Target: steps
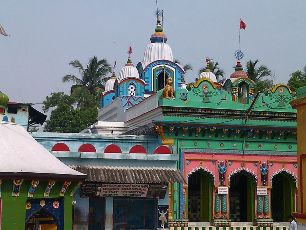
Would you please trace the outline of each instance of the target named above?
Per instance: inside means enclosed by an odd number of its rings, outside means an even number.
[[[201,227],[170,227],[170,229],[168,230],[288,230],[288,226],[279,226],[267,227],[249,226],[239,226],[223,227],[205,226]]]

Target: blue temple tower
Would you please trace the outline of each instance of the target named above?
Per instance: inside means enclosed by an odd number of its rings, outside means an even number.
[[[101,98],[100,105],[101,109],[98,116],[104,120],[103,114],[105,113],[109,114],[113,107],[120,110],[125,111],[144,100],[146,98],[164,88],[169,77],[172,78],[174,90],[179,88],[183,82],[184,69],[177,63],[175,63],[173,56],[171,47],[167,43],[167,37],[163,29],[163,27],[160,12],[157,15],[157,21],[155,31],[151,36],[150,41],[145,50],[143,60],[136,65],[136,68],[133,64],[131,58],[131,47],[129,50],[129,56],[127,62],[123,68],[122,68],[117,76],[114,72],[111,78],[106,83],[104,92]],[[124,117],[116,117],[111,121],[124,121]]]

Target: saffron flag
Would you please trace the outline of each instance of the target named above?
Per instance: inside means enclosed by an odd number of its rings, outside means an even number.
[[[245,30],[246,28],[246,23],[242,20],[240,18],[240,29],[241,29]]]
[[[0,34],[5,35],[3,36],[8,36],[8,35],[2,26],[0,24]]]

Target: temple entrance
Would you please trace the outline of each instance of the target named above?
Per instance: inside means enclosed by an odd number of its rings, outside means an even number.
[[[157,79],[157,91],[158,91],[164,88],[167,80],[169,76],[168,75],[166,71],[164,71],[166,70],[162,71],[158,74]]]
[[[294,210],[294,206],[295,186],[295,181],[293,177],[289,174],[285,172],[283,172],[274,176],[272,180],[271,201],[271,205],[272,217],[275,222],[283,222],[288,221],[291,219],[289,217]]]
[[[57,230],[57,222],[54,216],[47,211],[46,209],[42,208],[31,216],[26,223],[25,229],[28,230]]]
[[[230,217],[232,222],[252,222],[254,218],[254,214],[255,196],[256,181],[253,175],[245,171],[240,172],[235,174],[231,176],[230,181],[229,197],[230,205]]]
[[[188,218],[190,222],[210,222],[212,219],[212,213],[213,191],[213,176],[204,170],[200,169],[189,176],[188,181]]]

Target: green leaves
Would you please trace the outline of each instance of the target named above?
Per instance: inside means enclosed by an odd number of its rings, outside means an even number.
[[[53,132],[74,133],[78,133],[92,124],[96,122],[98,111],[97,103],[93,96],[83,89],[85,88],[77,87],[71,95],[67,95],[62,92],[54,93],[47,97],[43,104],[44,104],[43,109],[45,112],[51,110],[50,119],[46,121],[45,131]]]
[[[299,88],[305,86],[306,86],[306,65],[303,70],[304,71],[298,70],[292,73],[290,78],[288,82],[288,86],[292,89],[291,90],[295,91]]]
[[[96,97],[98,93],[97,89],[104,91],[104,86],[105,82],[109,79],[108,73],[111,73],[111,67],[108,63],[106,59],[103,59],[99,60],[95,55],[94,57],[90,59],[88,64],[87,65],[85,69],[79,60],[74,60],[69,63],[71,66],[78,69],[81,76],[79,78],[73,75],[68,74],[63,77],[63,82],[73,82],[74,84],[81,85],[87,88],[91,95],[95,96]]]
[[[247,62],[246,66],[247,70],[247,74],[249,78],[255,82],[255,84],[254,91],[257,92],[261,91],[262,92],[269,90],[273,85],[273,80],[271,79],[272,75],[272,72],[267,66],[263,65],[256,67],[256,66],[259,62],[258,58],[254,61],[251,60]]]

